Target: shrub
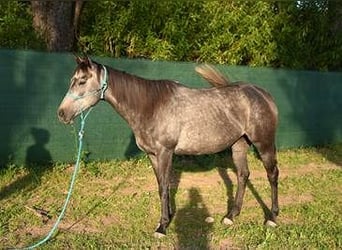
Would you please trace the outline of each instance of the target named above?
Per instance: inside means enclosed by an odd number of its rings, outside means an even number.
[[[0,1],[0,48],[32,49],[44,49],[44,42],[36,34],[32,26],[32,16],[30,12],[30,7],[29,3],[15,1],[9,0]]]

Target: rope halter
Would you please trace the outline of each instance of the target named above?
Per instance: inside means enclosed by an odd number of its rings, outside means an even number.
[[[104,100],[105,91],[107,90],[108,86],[108,75],[106,67],[103,65],[102,64],[103,72],[103,77],[101,77],[100,82],[100,87],[101,88],[90,91],[87,92],[82,95],[77,95],[73,93],[70,91],[69,90],[65,97],[69,97],[75,100],[83,99],[84,98],[89,96],[96,95],[100,92],[100,100]]]

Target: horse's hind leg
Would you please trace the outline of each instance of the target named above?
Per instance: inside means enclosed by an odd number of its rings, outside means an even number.
[[[279,171],[277,166],[276,153],[276,149],[274,143],[264,145],[260,143],[255,143],[255,145],[258,151],[264,166],[267,172],[267,176],[271,187],[271,196],[272,202],[271,213],[268,217],[266,214],[266,224],[271,226],[275,226],[276,224],[276,218],[279,213],[278,196],[278,179]]]
[[[235,197],[234,204],[231,211],[228,211],[228,213],[223,220],[223,223],[227,225],[233,224],[233,220],[235,216],[239,215],[242,205],[246,187],[247,182],[250,173],[248,168],[247,161],[247,154],[249,145],[245,138],[241,137],[232,147],[232,158],[237,170],[237,189]]]

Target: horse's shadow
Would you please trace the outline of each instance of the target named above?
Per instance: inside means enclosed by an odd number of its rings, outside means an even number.
[[[176,201],[176,197],[183,172],[199,172],[212,170],[213,168],[217,169],[218,173],[226,187],[227,203],[227,215],[233,209],[235,193],[233,191],[234,184],[233,183],[232,178],[236,178],[237,171],[232,159],[231,151],[225,151],[213,155],[193,156],[175,156],[173,166],[174,166],[173,171],[171,183],[171,189],[170,196],[172,211],[175,211],[175,223],[182,220],[177,219],[177,216],[182,216],[177,211]],[[264,212],[265,221],[272,215],[271,211],[263,200],[251,181],[249,179],[247,182],[247,187],[251,192]],[[235,176],[229,176],[228,169],[231,169]],[[206,222],[202,220],[203,226],[205,226]]]
[[[231,157],[231,153],[222,152],[212,155],[188,156],[175,156],[173,162],[173,169],[171,183],[171,204],[172,210],[177,212],[176,203],[175,201],[182,175],[183,172],[200,172],[209,171],[216,168],[225,185],[226,189],[227,199],[227,211],[231,211],[234,199],[233,187],[233,183],[231,178],[227,172],[228,168],[231,168],[236,174],[236,170]]]
[[[193,156],[194,155],[186,156],[179,156],[175,155],[173,159],[173,165],[171,177],[170,192],[170,198],[171,208],[174,213],[172,219],[175,226],[178,239],[180,245],[186,245],[186,239],[190,240],[191,236],[188,232],[180,230],[186,225],[187,217],[183,207],[179,212],[177,209],[176,198],[181,178],[183,172],[198,172],[209,171],[216,168],[218,173],[222,180],[226,188],[227,202],[226,206],[227,215],[233,209],[235,194],[233,191],[233,183],[232,178],[236,178],[236,168],[233,162],[231,149],[230,151],[229,149],[216,154]],[[247,187],[251,192],[264,212],[265,221],[272,216],[271,210],[267,206],[250,180],[247,180]],[[134,135],[132,133],[131,139],[127,148],[125,156],[129,158],[135,157],[141,153],[135,143]],[[203,202],[202,201],[199,191],[191,189],[189,190],[189,205],[197,201]],[[204,219],[202,219],[196,224],[201,223],[201,227],[207,228],[208,226]],[[228,168],[235,174],[232,177],[228,175]],[[187,213],[191,213],[191,206],[187,206],[186,209]],[[208,214],[207,209],[201,209],[202,214]],[[255,156],[260,159],[258,153],[254,149]]]
[[[206,206],[198,189],[193,187],[188,190],[188,200],[185,206],[177,211],[177,216],[174,218],[175,230],[178,240],[178,249],[209,249],[210,247],[209,241],[210,233],[213,224],[209,223],[203,224],[204,220],[209,217],[209,212]]]

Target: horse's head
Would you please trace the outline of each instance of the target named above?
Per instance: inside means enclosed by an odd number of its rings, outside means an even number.
[[[69,89],[66,95],[60,105],[57,112],[60,121],[66,124],[70,124],[80,113],[97,104],[99,100],[104,99],[104,92],[107,87],[107,71],[105,67],[96,63],[91,61],[88,57],[84,58],[76,57],[77,67],[71,79]]]

